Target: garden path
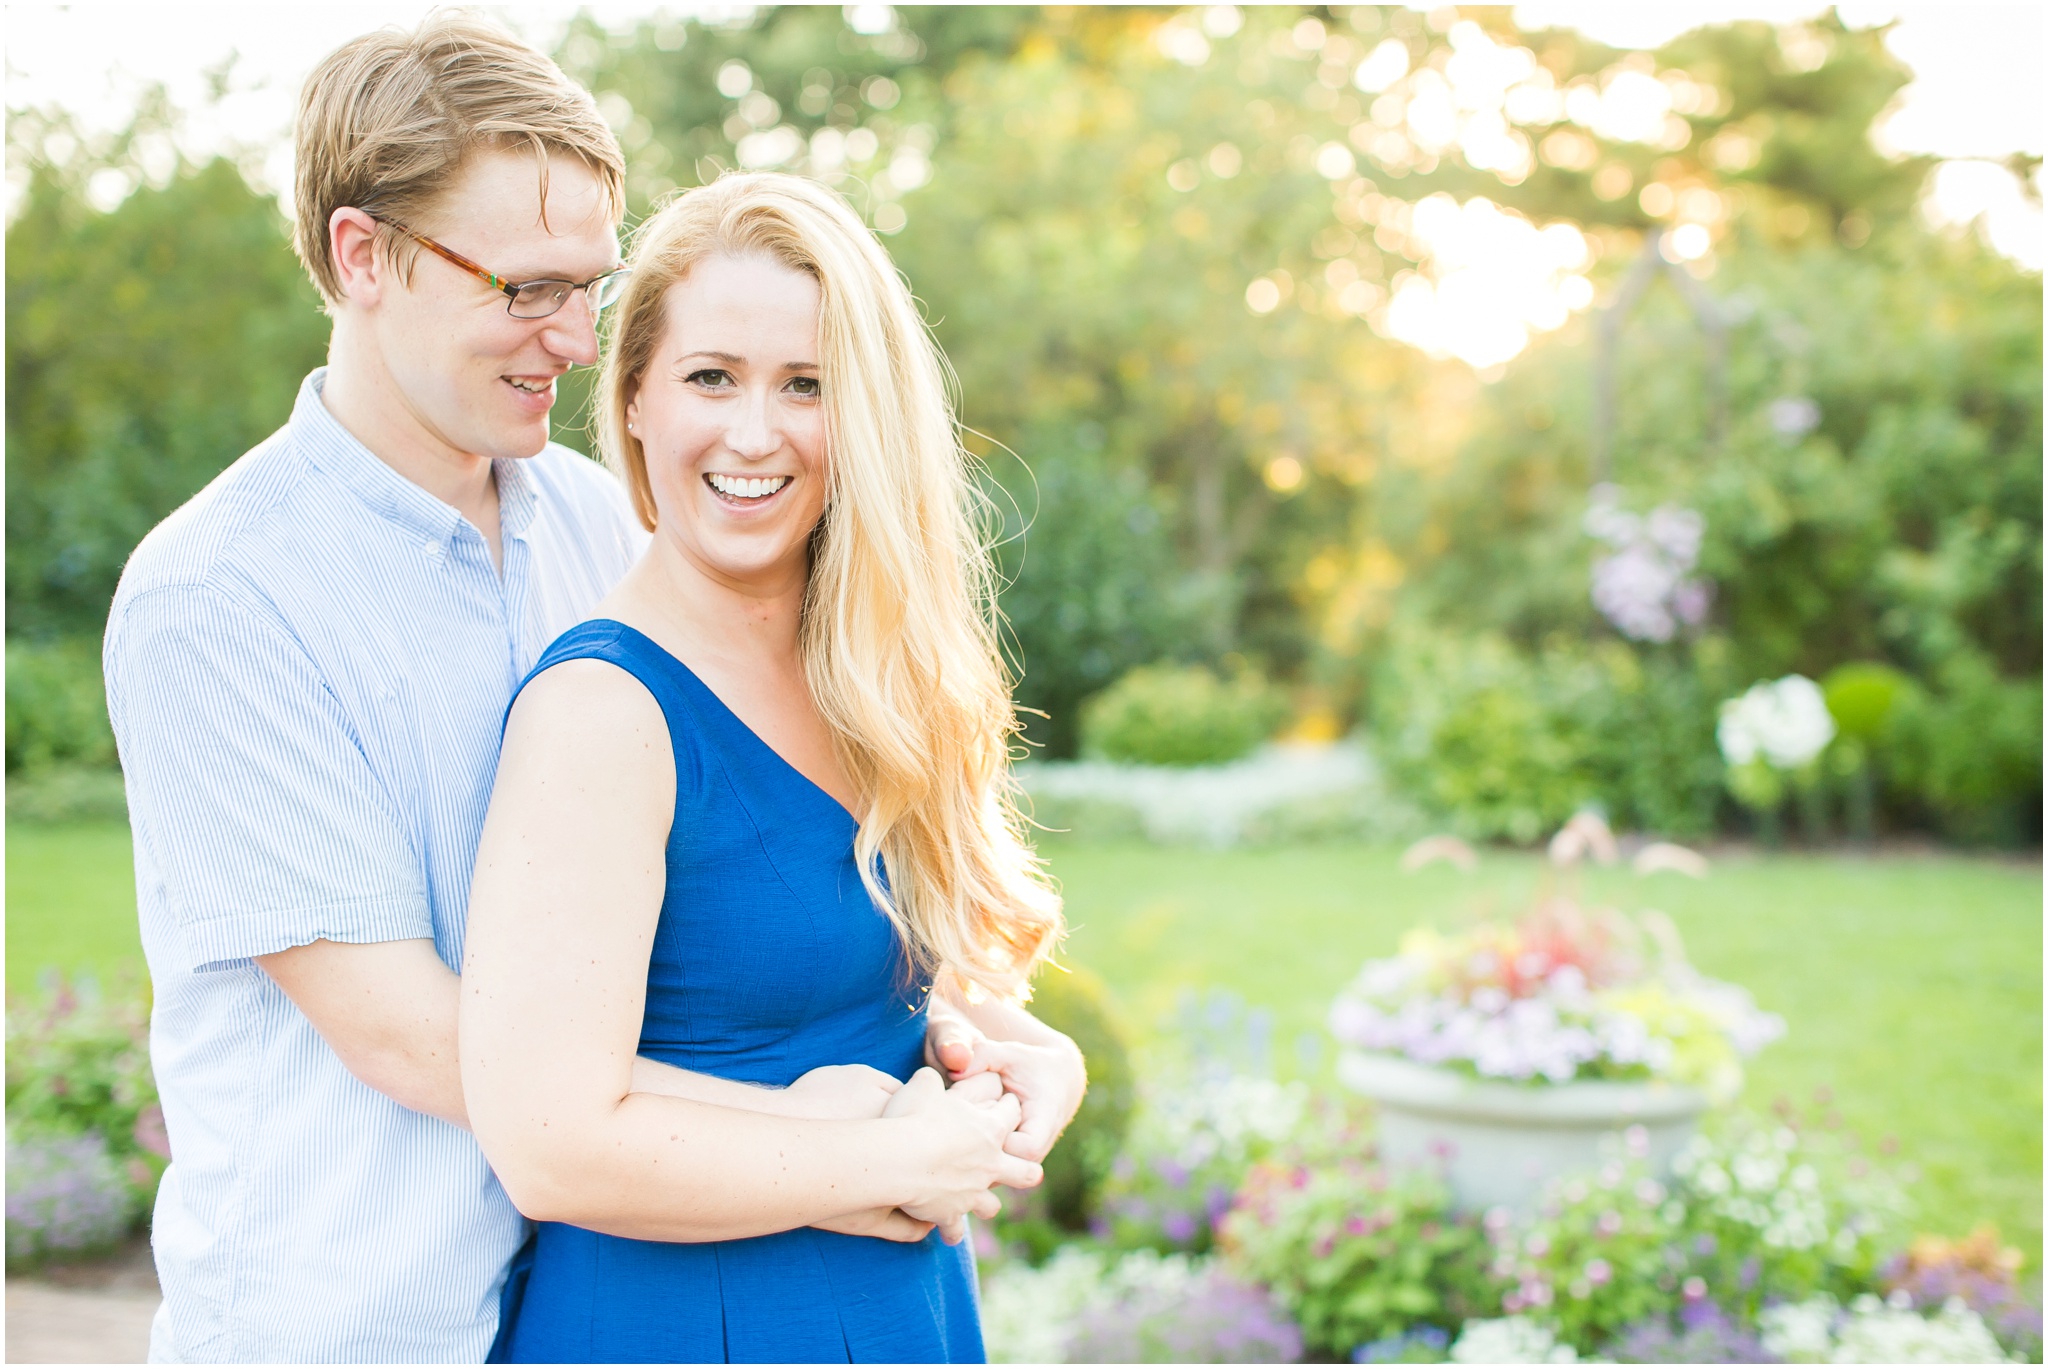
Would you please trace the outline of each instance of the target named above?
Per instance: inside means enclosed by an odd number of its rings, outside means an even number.
[[[46,1269],[37,1277],[8,1277],[5,1303],[6,1363],[141,1363],[146,1360],[151,1320],[160,1300],[146,1239],[136,1241],[109,1260]]]

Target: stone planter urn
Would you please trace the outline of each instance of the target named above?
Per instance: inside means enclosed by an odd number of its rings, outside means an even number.
[[[1576,1080],[1561,1084],[1482,1079],[1386,1054],[1345,1050],[1336,1067],[1343,1083],[1378,1104],[1381,1155],[1390,1165],[1441,1167],[1459,1209],[1478,1212],[1497,1205],[1532,1210],[1547,1180],[1563,1174],[1596,1170],[1602,1161],[1601,1137],[1640,1125],[1647,1134],[1647,1159],[1658,1173],[1668,1175],[1669,1163],[1695,1130],[1709,1099],[1697,1089],[1668,1083]]]

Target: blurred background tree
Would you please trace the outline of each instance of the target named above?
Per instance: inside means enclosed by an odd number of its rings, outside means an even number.
[[[1897,668],[1911,684],[1881,735],[1857,743],[1876,780],[1876,822],[1978,840],[2039,839],[2041,281],[1970,236],[1934,232],[1913,212],[1931,163],[1881,154],[1870,130],[1909,75],[1873,28],[1737,23],[1696,30],[1655,53],[1615,51],[1568,31],[1517,32],[1504,7],[1418,12],[1369,6],[1158,9],[774,7],[617,27],[579,19],[557,54],[596,94],[628,150],[632,214],[730,167],[797,169],[835,184],[886,238],[958,371],[967,436],[1003,520],[1004,609],[1032,739],[1053,757],[1075,753],[1082,704],[1134,668],[1165,661],[1260,672],[1291,689],[1300,733],[1365,729],[1410,792],[1473,834],[1526,840],[1587,801],[1629,826],[1693,835],[1733,821],[1713,736],[1713,705],[1758,679],[1867,661]],[[319,359],[324,328],[276,213],[228,164],[151,166],[148,110],[130,138],[89,150],[54,119],[15,119],[10,152],[37,168],[8,232],[9,633],[49,640],[97,633],[122,557],[144,530],[285,417],[295,380]],[[1594,472],[1594,306],[1657,249],[1694,282],[1726,333],[1725,422],[1716,430],[1701,327],[1680,293],[1657,284],[1622,327],[1610,458],[1620,508],[1683,507],[1705,519],[1696,566],[1712,594],[1699,622],[1650,641],[1618,630],[1588,595],[1602,545],[1584,530]],[[140,184],[110,209],[92,208],[94,175]]]

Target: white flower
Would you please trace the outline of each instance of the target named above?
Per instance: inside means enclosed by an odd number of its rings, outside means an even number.
[[[1795,769],[1816,758],[1834,737],[1836,729],[1819,686],[1805,676],[1791,675],[1775,682],[1758,684],[1738,698],[1722,703],[1716,739],[1728,764],[1742,767],[1761,755],[1769,765],[1781,770]]]
[[[991,1362],[1026,1363],[1062,1363],[1078,1318],[1107,1297],[1104,1287],[1104,1259],[1100,1253],[1071,1245],[1063,1247],[1039,1269],[1018,1262],[987,1273],[981,1283],[981,1317],[986,1348]]]
[[[1515,1363],[1520,1364],[1575,1363],[1578,1355],[1571,1345],[1558,1343],[1552,1331],[1532,1319],[1520,1315],[1496,1319],[1473,1319],[1465,1322],[1457,1340],[1450,1349],[1450,1361],[1460,1363]]]
[[[1833,1324],[1839,1308],[1832,1298],[1823,1295],[1803,1302],[1765,1307],[1758,1317],[1763,1347],[1777,1359],[1788,1362],[1826,1362],[1834,1347]]]
[[[1796,440],[1815,428],[1820,422],[1821,414],[1818,404],[1808,396],[1789,396],[1772,401],[1768,411],[1770,424],[1777,435],[1787,440]]]
[[[1870,1295],[1859,1296],[1844,1315],[1832,1299],[1824,1295],[1804,1302],[1767,1308],[1758,1317],[1765,1350],[1787,1362],[1871,1363],[2002,1363],[2009,1361],[1980,1315],[1954,1298],[1932,1317],[1924,1317],[1907,1306],[1889,1306]]]
[[[1062,1363],[1079,1321],[1091,1312],[1147,1292],[1181,1297],[1210,1272],[1210,1261],[1144,1249],[1127,1254],[1111,1266],[1101,1253],[1072,1245],[1062,1246],[1046,1264],[1036,1269],[1020,1262],[985,1272],[980,1283],[983,1335],[991,1363]]]

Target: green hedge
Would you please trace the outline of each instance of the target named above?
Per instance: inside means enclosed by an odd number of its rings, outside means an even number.
[[[37,642],[9,639],[6,646],[6,770],[9,775],[59,766],[110,767],[116,763],[115,745],[108,721],[97,640],[77,639]]]
[[[1258,676],[1247,671],[1226,682],[1204,667],[1157,664],[1132,670],[1082,708],[1082,739],[1084,754],[1110,760],[1146,764],[1187,766],[1227,762],[1246,756],[1277,729],[1286,716],[1286,703]]]

